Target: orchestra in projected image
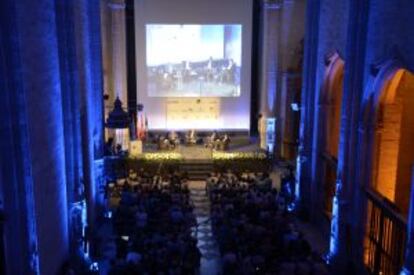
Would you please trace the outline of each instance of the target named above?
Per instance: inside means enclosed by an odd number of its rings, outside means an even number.
[[[236,64],[233,59],[213,59],[211,56],[208,60],[199,62],[183,61],[177,64],[168,64],[151,67],[148,68],[148,88],[150,96],[214,96],[235,97],[240,95],[240,66]]]

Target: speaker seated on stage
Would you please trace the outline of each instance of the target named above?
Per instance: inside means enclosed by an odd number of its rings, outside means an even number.
[[[164,141],[165,146],[167,150],[170,150],[175,148],[175,143],[173,143],[170,139],[166,138]]]
[[[163,136],[161,135],[157,136],[156,135],[154,143],[158,144],[157,145],[157,149],[161,150],[163,147]]]
[[[189,130],[186,135],[185,138],[187,146],[188,145],[193,145],[197,143],[197,138],[194,128],[193,130]]]
[[[215,141],[220,139],[218,134],[217,131],[213,131],[211,135],[207,137],[205,145],[206,148],[215,148]]]
[[[220,139],[216,139],[213,143],[213,149],[216,150],[221,150],[222,145],[222,141]]]
[[[162,150],[170,150],[175,148],[175,144],[171,142],[169,138],[168,139],[168,135],[164,136],[161,135],[159,139],[158,146],[159,149]]]
[[[170,143],[174,144],[176,146],[180,144],[180,139],[178,135],[175,131],[171,131],[168,136],[168,138],[170,141]]]
[[[215,140],[213,146],[213,148],[216,150],[220,150],[224,151],[229,149],[230,138],[229,138],[227,134],[225,134],[220,140],[220,138]]]
[[[161,134],[158,138],[157,142],[157,146],[159,150],[161,150],[165,149],[164,146],[165,148],[164,141],[164,136],[162,135]]]
[[[225,151],[229,149],[229,145],[231,140],[230,139],[228,135],[226,134],[225,134],[221,141],[221,150]]]

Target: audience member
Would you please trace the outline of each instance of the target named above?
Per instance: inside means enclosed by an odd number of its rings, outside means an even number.
[[[196,220],[192,212],[193,207],[189,199],[189,190],[186,184],[186,175],[177,173],[171,173],[164,175],[155,175],[151,176],[141,171],[138,173],[131,173],[131,178],[137,178],[139,183],[135,185],[130,184],[130,179],[118,182],[110,191],[109,197],[120,197],[113,219],[114,227],[117,237],[117,259],[111,263],[110,274],[195,274],[198,270],[200,262],[200,253],[196,245],[196,240],[191,234],[191,229],[195,224]]]
[[[315,259],[311,253],[311,249],[309,244],[294,224],[293,216],[284,209],[279,209],[278,196],[277,190],[272,187],[272,181],[267,173],[252,174],[247,171],[238,175],[228,171],[224,173],[212,173],[205,183],[208,191],[211,203],[211,217],[214,236],[216,237],[223,260],[223,274],[326,274],[325,270],[321,270],[320,259]]]

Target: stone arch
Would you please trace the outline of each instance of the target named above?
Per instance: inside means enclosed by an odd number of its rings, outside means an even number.
[[[414,74],[406,69],[397,60],[390,60],[377,67],[372,67],[371,76],[364,94],[359,125],[359,150],[360,157],[358,179],[365,190],[363,217],[365,222],[364,253],[364,262],[368,270],[372,273],[399,274],[403,263],[406,234],[406,221],[410,199],[411,177],[411,167],[414,163],[414,94]]]
[[[384,85],[384,81],[396,72],[402,66],[397,60],[390,60],[376,67],[371,68],[371,74],[368,80],[368,83],[365,88],[361,105],[361,109],[359,125],[359,138],[360,142],[359,149],[361,153],[360,160],[359,179],[363,187],[368,188],[371,177],[372,164],[371,157],[374,147],[375,123],[380,99],[380,95]]]
[[[365,151],[367,157],[366,162],[367,163],[365,181],[367,187],[372,189],[378,193],[396,206],[402,214],[407,215],[408,211],[409,200],[411,181],[411,167],[414,163],[414,106],[414,96],[409,96],[414,90],[414,74],[403,68],[397,61],[390,61],[384,64],[374,79],[372,79],[364,96],[363,115],[361,123],[361,127],[365,133],[366,146]]]
[[[320,173],[321,185],[323,189],[324,202],[323,209],[326,214],[330,217],[332,210],[332,203],[335,192],[335,188],[339,139],[343,90],[344,67],[345,65],[344,61],[337,52],[326,58],[326,66],[324,78],[319,98],[318,133],[317,131],[318,149],[321,165]]]

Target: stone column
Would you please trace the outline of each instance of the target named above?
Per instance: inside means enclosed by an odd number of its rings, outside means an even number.
[[[127,97],[127,85],[126,56],[126,37],[125,14],[125,10],[126,6],[123,0],[114,1],[108,2],[108,6],[110,10],[111,18],[111,32],[112,54],[112,71],[113,85],[112,89],[115,97],[110,100],[114,101],[116,97],[119,97],[122,102],[124,106],[128,106]]]
[[[279,53],[279,60],[278,62],[280,71],[278,74],[278,89],[276,99],[277,127],[276,136],[276,143],[275,154],[281,157],[285,157],[286,155],[284,151],[285,145],[284,146],[287,120],[288,119],[287,114],[290,110],[290,106],[288,101],[289,93],[293,91],[289,85],[290,81],[289,80],[291,72],[289,72],[289,64],[293,58],[290,56],[290,52],[292,52],[292,48],[289,49],[292,25],[291,22],[294,20],[300,20],[296,18],[292,18],[292,12],[293,0],[283,0],[283,7],[281,11],[279,28],[280,30],[279,38],[280,40],[279,44],[280,48]]]
[[[283,0],[283,6],[281,11],[280,42],[279,60],[278,88],[276,100],[276,116],[278,120],[276,138],[276,155],[280,154],[280,157],[284,159],[293,159],[297,155],[294,144],[297,143],[297,137],[299,129],[298,120],[300,113],[291,111],[291,103],[300,101],[301,78],[302,68],[300,62],[302,55],[300,46],[300,42],[304,35],[305,21],[304,10],[305,12],[305,1],[289,0]]]
[[[111,23],[111,10],[108,6],[107,0],[100,0],[100,12],[101,26],[102,48],[102,58],[103,80],[103,85],[104,93],[110,95],[111,90],[113,86],[111,74],[112,62],[111,54],[112,50],[111,43],[111,27],[110,29]]]
[[[82,231],[73,229],[78,227],[77,220],[74,219],[73,210],[74,206],[84,199],[82,182],[83,177],[81,137],[80,100],[80,94],[78,72],[77,55],[75,39],[75,29],[73,7],[73,1],[56,1],[56,18],[58,31],[57,34],[58,38],[59,54],[60,72],[62,96],[62,103],[64,120],[63,122],[65,146],[66,173],[67,181],[68,216],[71,255],[77,254],[83,247],[83,238],[82,233],[74,233]]]
[[[103,80],[103,93],[109,96],[108,100],[104,101],[104,121],[106,121],[110,111],[111,103],[116,97],[113,90],[112,67],[112,60],[111,29],[111,9],[109,9],[107,0],[100,0],[101,35],[102,39],[102,58]],[[104,134],[106,140],[109,136],[109,131],[105,127]]]
[[[290,69],[293,57],[294,48],[291,47],[293,41],[292,40],[292,31],[296,31],[293,23],[303,19],[303,23],[305,19],[294,18],[294,11],[295,5],[294,0],[283,0],[283,6],[281,18],[282,25],[280,28],[280,45],[281,49],[279,66],[284,73],[289,69]]]
[[[407,240],[405,256],[405,260],[403,269],[400,274],[403,275],[410,275],[414,274],[414,165],[411,171],[411,191],[410,206],[408,219],[407,224]]]
[[[262,113],[266,117],[273,117],[275,114],[276,99],[278,86],[278,69],[279,59],[278,55],[279,51],[280,14],[281,5],[278,0],[263,0],[261,10],[262,11],[261,18],[261,64],[260,69],[261,73],[260,86],[260,95],[259,113]]]
[[[22,76],[20,80],[24,85],[24,90],[25,102],[21,109],[26,111],[27,128],[29,144],[29,150],[21,154],[30,161],[30,170],[33,183],[35,216],[37,233],[40,274],[55,274],[59,273],[61,266],[69,258],[68,222],[65,159],[65,148],[63,124],[62,98],[59,65],[56,16],[55,0],[42,0],[36,1],[22,0],[16,1],[17,23],[20,41],[14,46],[19,47],[19,54],[21,62],[21,71],[15,71]]]
[[[95,176],[95,182],[97,190],[104,190],[103,183],[104,185],[103,164],[102,166],[104,151],[104,120],[103,79],[102,45],[101,24],[103,23],[99,20],[101,12],[100,7],[100,0],[88,0],[89,10],[90,31],[91,49],[91,61],[92,93],[93,102],[91,107],[93,111],[93,143],[94,155],[93,153]],[[96,206],[99,210],[103,208],[104,192],[97,192],[96,197]]]
[[[122,101],[124,108],[127,108],[128,104],[127,85],[126,47],[126,40],[125,11],[126,7],[125,0],[111,0],[108,4],[110,11],[111,22],[110,29],[110,38],[112,49],[111,55],[112,57],[112,75],[113,85],[110,100],[110,106],[114,102],[117,97]],[[121,130],[111,131],[107,131],[107,135],[114,138],[115,144],[121,144],[123,150],[127,150],[129,143],[129,132],[126,128]]]
[[[2,262],[6,264],[2,274],[39,274],[38,244],[37,239],[32,173],[30,167],[28,130],[26,109],[24,105],[25,97],[21,76],[22,66],[20,58],[20,50],[17,46],[19,39],[17,24],[16,1],[0,1],[0,30],[2,42],[0,47],[0,101],[2,105],[3,115],[0,121],[0,152],[0,182],[2,195],[1,209],[4,215],[3,228],[4,254]]]
[[[62,96],[62,103],[64,120],[63,122],[65,145],[65,152],[68,198],[68,204],[77,200],[77,192],[82,176],[82,160],[81,143],[79,103],[79,82],[77,77],[78,69],[77,71],[75,36],[75,30],[73,12],[73,3],[65,1],[58,1],[56,4],[57,26],[58,30],[57,35],[58,39],[59,53],[60,72]]]
[[[101,172],[95,170],[95,160],[102,157],[102,107],[102,75],[100,58],[101,56],[101,50],[99,20],[99,0],[76,0],[74,5],[76,44],[79,76],[80,106],[81,122],[82,144],[83,170],[89,229],[93,231],[96,220],[98,191],[97,175]]]
[[[285,159],[289,160],[293,160],[297,156],[296,149],[296,145],[298,136],[300,112],[291,110],[291,104],[299,102],[299,98],[301,85],[301,74],[297,72],[282,72],[281,86],[280,95],[281,93],[282,102],[279,106],[280,110],[279,123],[281,128],[280,135],[280,150],[281,156]]]
[[[346,65],[342,103],[340,138],[339,146],[336,191],[333,201],[329,257],[333,272],[339,272],[356,268],[358,275],[363,269],[364,243],[363,228],[365,224],[365,216],[363,212],[364,204],[363,198],[367,182],[362,182],[357,179],[362,156],[358,150],[358,144],[363,141],[358,140],[360,110],[364,89],[364,80],[366,41],[369,11],[369,1],[350,1],[350,12],[353,16],[349,18],[348,29],[347,46],[345,57]]]
[[[297,183],[295,192],[297,200],[297,208],[302,215],[306,217],[310,215],[311,201],[312,165],[313,138],[315,105],[316,79],[317,58],[319,39],[319,26],[320,0],[307,1],[305,41],[303,73],[301,104],[301,111],[299,135],[299,149],[297,161]]]

